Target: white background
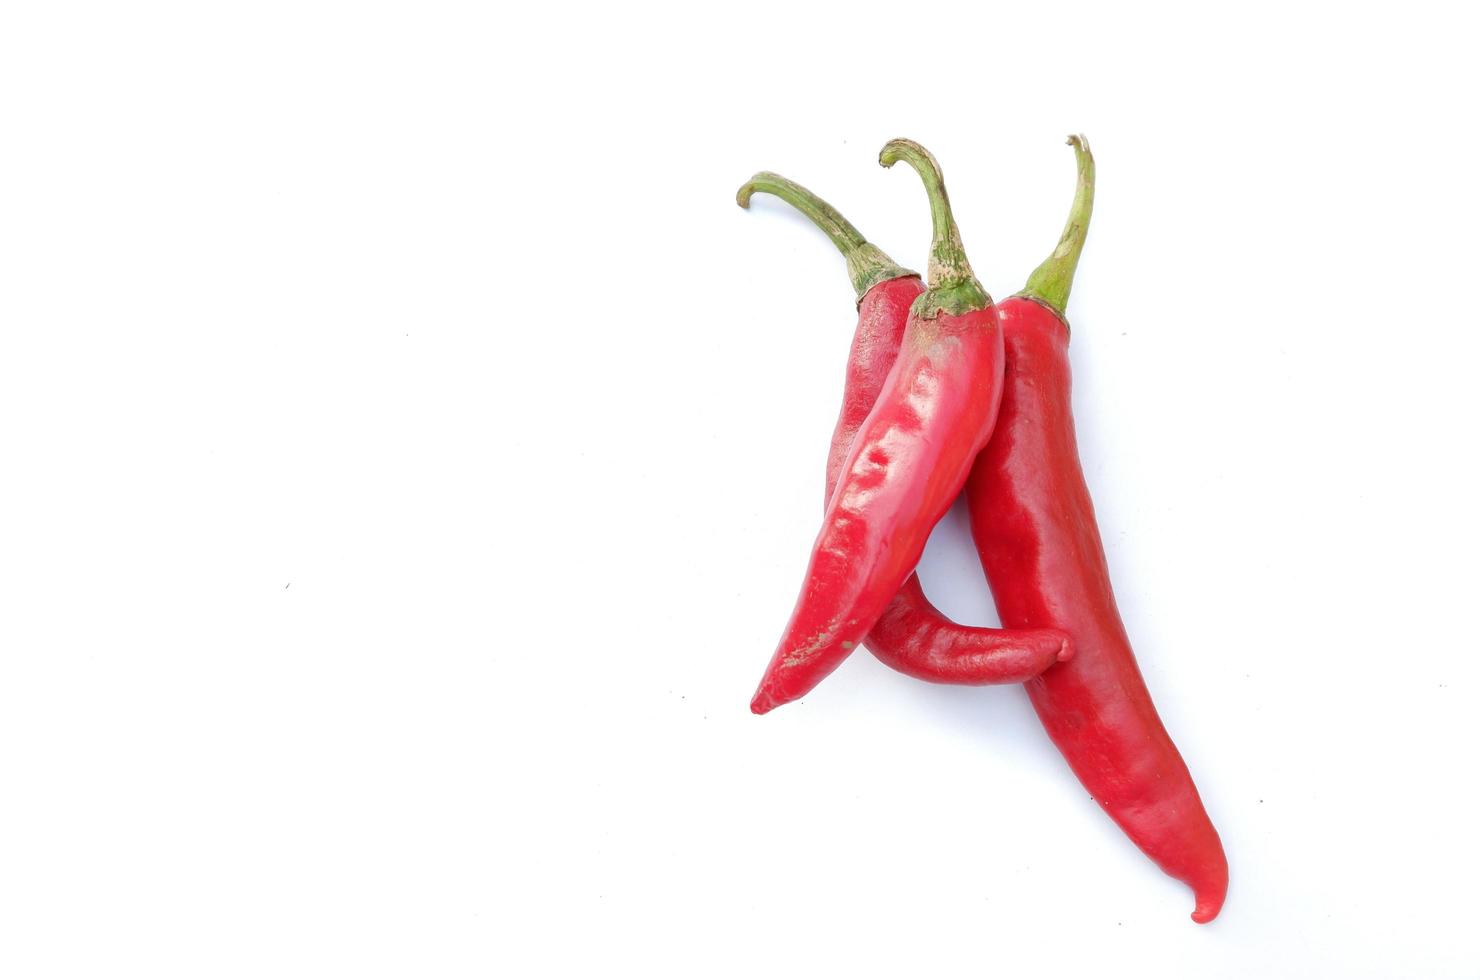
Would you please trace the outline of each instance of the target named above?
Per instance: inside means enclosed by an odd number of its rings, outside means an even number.
[[[1433,7],[970,4],[655,6],[13,3],[0,18],[0,973],[7,977],[1471,977],[1480,976],[1475,900],[1476,514],[1476,75],[1471,26]],[[777,169],[819,190],[902,263],[922,264],[929,230],[918,180],[873,162],[887,138],[918,138],[941,158],[974,267],[996,296],[1010,295],[1055,242],[1074,182],[1065,133],[1084,130],[1097,150],[1101,192],[1070,311],[1080,443],[1122,610],[1149,683],[1225,840],[1234,882],[1221,918],[1195,927],[1187,890],[1158,872],[1088,799],[1044,737],[1020,690],[932,688],[856,656],[804,701],[756,719],[746,704],[789,612],[820,514],[822,468],[853,319],[842,262],[821,236],[769,198],[742,213],[733,190],[756,169]],[[934,536],[922,571],[928,592],[958,619],[994,622],[959,512]]]

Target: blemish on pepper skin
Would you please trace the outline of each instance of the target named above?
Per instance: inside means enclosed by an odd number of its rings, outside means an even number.
[[[825,644],[827,633],[821,633],[811,643],[784,658],[782,662],[785,667],[797,667],[805,664],[819,653]]]
[[[835,621],[816,635],[810,643],[785,657],[782,662],[783,666],[790,668],[804,665],[823,651],[830,641],[831,637],[837,632],[839,624]],[[844,644],[845,649],[851,648],[852,644]]]
[[[844,651],[850,651],[855,648],[856,644],[850,641],[842,641],[840,645]]]

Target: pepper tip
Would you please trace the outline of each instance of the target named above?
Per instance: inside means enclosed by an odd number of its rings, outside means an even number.
[[[1224,894],[1198,895],[1196,906],[1191,915],[1192,920],[1199,924],[1206,924],[1212,921],[1219,913],[1223,904]]]

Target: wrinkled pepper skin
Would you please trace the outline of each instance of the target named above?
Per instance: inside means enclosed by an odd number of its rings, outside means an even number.
[[[801,594],[750,707],[758,715],[803,696],[838,666],[862,642],[916,566],[932,530],[961,491],[972,463],[992,433],[1002,386],[1003,343],[994,305],[957,315],[943,311],[926,318],[910,314],[896,360],[871,411],[858,429],[825,513],[823,527],[813,547]]]
[[[972,685],[1019,683],[1072,656],[1074,647],[1068,635],[1056,629],[1009,630],[960,626],[946,619],[927,599],[917,575],[912,573],[870,632],[866,643],[876,657],[898,671],[930,682]],[[911,304],[925,289],[918,276],[889,279],[871,288],[859,302],[859,317],[847,367],[842,407],[832,439],[826,471],[826,499],[830,499],[854,437],[876,401],[899,351]]]
[[[1020,683],[1039,675],[1055,664],[1072,658],[1076,648],[1069,635],[1054,628],[1002,629],[962,626],[951,621],[928,600],[917,575],[911,575],[869,634],[867,645],[876,658],[898,672],[927,682],[972,686]]]
[[[916,274],[886,280],[872,287],[859,299],[857,324],[846,368],[842,406],[835,427],[826,464],[824,506],[830,500],[855,436],[877,401],[899,352],[912,303],[926,290],[923,282]]]
[[[1100,535],[1078,457],[1072,413],[1067,327],[1055,312],[1033,299],[1015,297],[999,305],[1009,368],[995,434],[973,469],[967,488],[972,531],[1004,628],[1060,628],[1075,637],[1077,656],[1025,682],[1029,697],[1049,735],[1083,785],[1130,838],[1169,875],[1188,884],[1196,895],[1195,922],[1208,922],[1218,914],[1227,892],[1228,866],[1221,843],[1186,766],[1160,720],[1138,669],[1114,599]]]

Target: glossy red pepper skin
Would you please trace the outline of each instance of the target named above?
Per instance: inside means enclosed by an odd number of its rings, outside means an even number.
[[[748,208],[755,193],[775,195],[809,218],[844,255],[858,301],[858,319],[847,364],[843,400],[827,460],[824,507],[830,499],[855,435],[876,403],[899,351],[912,304],[926,291],[919,275],[898,265],[863,236],[839,211],[802,186],[775,173],[759,172],[740,188],[735,198],[742,208]],[[869,645],[879,642],[882,649],[904,648],[913,655],[893,662],[892,666],[925,680],[966,684],[1019,683],[1072,653],[1072,643],[1066,635],[1054,630],[1015,631],[949,626],[949,635],[940,627],[945,622],[924,597],[918,578],[912,574],[870,633]],[[917,615],[923,609],[932,615]],[[941,640],[950,639],[949,649]]]
[[[855,436],[814,545],[800,597],[750,707],[758,714],[803,696],[832,671],[861,643],[915,568],[931,531],[960,492],[972,463],[991,435],[1003,381],[1003,344],[994,306],[956,315],[942,310],[929,317],[910,314],[897,358],[874,405]]]
[[[931,209],[932,235],[929,287],[912,300],[902,334],[896,334],[900,308],[918,284],[865,240],[842,216],[815,196],[774,174],[757,174],[736,196],[743,207],[756,189],[780,195],[813,219],[846,255],[862,305],[845,395],[829,461],[829,483],[837,475],[796,608],[750,706],[758,714],[804,695],[845,659],[882,617],[887,631],[918,636],[921,626],[907,603],[900,614],[884,615],[906,581],[923,598],[912,573],[932,529],[951,504],[994,424],[1002,378],[1001,343],[994,307],[969,267],[937,163],[926,149],[908,140],[893,140],[880,152],[881,165],[906,160],[922,178]],[[1038,631],[1027,638],[1038,647],[1023,654],[1006,631],[979,630],[974,648],[954,665],[921,657],[921,676],[954,680],[964,663],[983,673],[996,665],[1016,679],[1066,654],[1066,638]],[[840,466],[835,459],[843,445],[849,448]],[[875,381],[888,363],[882,386]]]
[[[868,635],[867,646],[881,662],[908,676],[935,683],[978,686],[1019,683],[1038,676],[1054,664],[1071,659],[1076,648],[1069,635],[1054,628],[1000,629],[961,626],[946,618],[927,598],[917,575],[910,576]]]
[[[1026,682],[1027,693],[1049,735],[1081,782],[1128,836],[1169,875],[1188,884],[1197,896],[1193,920],[1206,923],[1218,914],[1226,894],[1229,872],[1223,848],[1186,766],[1160,720],[1138,669],[1114,599],[1101,539],[1078,457],[1072,416],[1067,327],[1055,312],[1033,299],[1014,297],[1000,305],[1009,368],[995,434],[973,469],[967,487],[972,531],[1004,628],[1060,628],[1075,637],[1077,656]]]
[[[927,599],[917,575],[912,573],[869,633],[866,645],[879,659],[900,672],[931,682],[970,685],[1019,683],[1072,656],[1074,647],[1068,635],[1056,629],[1010,630],[962,627],[946,619]],[[911,304],[925,289],[916,275],[888,280],[869,289],[859,303],[859,317],[847,367],[842,409],[832,438],[826,473],[826,498],[830,498],[856,433],[877,400],[885,380],[898,355]]]
[[[1006,366],[998,433],[976,459],[967,486],[973,532],[1004,626],[1024,631],[1065,629],[1074,633],[1084,653],[1027,681],[1030,698],[1050,735],[1078,777],[1127,835],[1168,874],[1191,885],[1197,898],[1194,921],[1208,922],[1218,914],[1227,892],[1228,870],[1223,848],[1182,759],[1162,726],[1136,665],[1113,598],[1101,540],[1078,458],[1071,412],[1067,326],[1057,311],[1064,309],[1093,202],[1093,159],[1081,137],[1071,137],[1079,162],[1080,187],[1060,247],[1035,272],[1023,294],[1000,306]],[[870,646],[883,662],[913,676],[953,683],[985,683],[1003,674],[1005,660],[1000,648],[995,659],[973,656],[973,642],[989,631],[956,626],[930,605],[913,576],[896,595],[868,638]],[[862,306],[844,403],[829,461],[829,485],[876,379],[893,355],[890,339],[899,336],[900,309],[919,286],[904,277],[876,296],[876,305]]]
[[[1227,894],[1227,858],[1186,766],[1157,715],[1134,658],[1114,600],[1100,535],[1078,457],[1072,414],[1067,322],[1061,318],[1092,209],[1095,163],[1081,136],[1073,138],[1079,165],[1079,190],[1059,248],[1034,274],[1026,291],[999,304],[1006,356],[1004,391],[994,436],[973,467],[966,490],[974,537],[1004,628],[1060,628],[1075,637],[1076,657],[1026,681],[1029,696],[1052,740],[1085,787],[1137,846],[1169,875],[1190,885],[1197,899],[1193,920],[1206,923],[1217,915]],[[922,658],[951,664],[972,683],[968,651],[974,630],[953,625],[920,597],[905,594],[897,601],[930,630],[931,647],[927,650],[901,636],[870,638],[870,648],[884,663],[917,677]]]
[[[926,290],[918,275],[907,275],[886,280],[868,289],[859,300],[857,323],[846,368],[842,407],[834,429],[826,465],[824,505],[830,500],[855,436],[875,404],[899,352],[912,303]]]
[[[1100,535],[1079,461],[1071,411],[1067,327],[1054,311],[1031,298],[1013,297],[999,304],[1006,359],[1004,389],[994,434],[973,467],[966,486],[973,536],[1007,636],[1020,637],[1040,629],[1061,630],[1074,637],[1075,658],[1042,671],[1025,664],[1027,692],[1048,734],[1083,785],[1134,843],[1167,874],[1191,886],[1197,899],[1193,920],[1206,923],[1218,914],[1227,892],[1228,868],[1225,853],[1186,766],[1160,720],[1138,669],[1114,600]],[[902,673],[932,681],[961,684],[997,683],[1007,669],[1002,657],[987,665],[975,654],[982,630],[956,625],[931,605],[912,579],[869,635],[868,646],[878,659]]]

